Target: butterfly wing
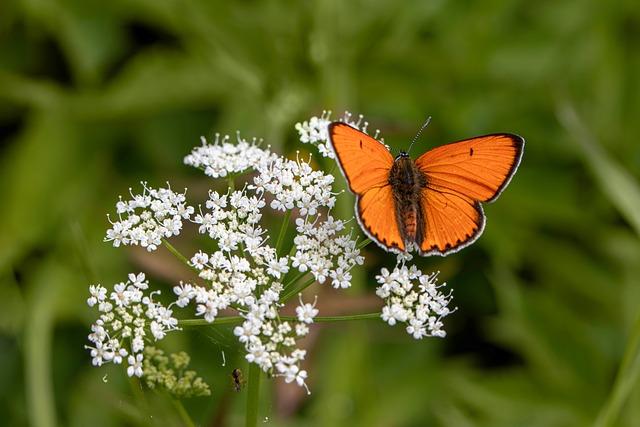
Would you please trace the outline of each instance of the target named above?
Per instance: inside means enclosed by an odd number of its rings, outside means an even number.
[[[388,149],[381,143],[370,136],[342,122],[335,122],[330,124],[328,129],[330,142],[342,171],[352,192],[356,193],[356,204],[355,209],[359,223],[367,235],[385,249],[395,251],[404,251],[405,247],[397,225],[395,202],[391,187],[388,182],[389,172],[393,164],[394,160]]]
[[[426,255],[436,254],[447,255],[471,244],[478,238],[484,229],[485,219],[480,202],[491,202],[497,198],[509,182],[518,167],[524,149],[524,139],[516,135],[508,134],[493,134],[461,141],[441,146],[427,152],[416,160],[416,165],[425,175],[427,183],[421,194],[421,201],[426,231],[420,246],[421,254]]]

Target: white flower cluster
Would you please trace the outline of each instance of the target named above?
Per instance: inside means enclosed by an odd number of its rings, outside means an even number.
[[[156,250],[161,243],[163,238],[168,238],[179,234],[183,225],[183,220],[190,218],[194,211],[193,207],[186,205],[185,200],[186,189],[184,193],[176,193],[169,188],[153,189],[142,181],[143,193],[134,195],[130,188],[131,199],[124,201],[121,196],[116,208],[119,220],[114,222],[109,218],[112,228],[108,229],[104,241],[112,241],[115,248],[121,245],[139,245],[146,248],[150,252]]]
[[[100,366],[108,361],[119,365],[126,357],[128,362],[127,375],[140,377],[144,374],[142,369],[144,357],[145,340],[149,342],[149,334],[156,341],[163,339],[167,332],[176,330],[178,322],[172,315],[172,310],[153,300],[154,294],[160,294],[160,290],[144,295],[149,286],[144,274],[138,274],[129,274],[127,282],[122,282],[114,285],[113,290],[109,295],[107,289],[100,285],[93,285],[89,287],[90,295],[87,302],[90,307],[97,307],[100,316],[91,327],[92,333],[87,337],[94,345],[85,347],[90,350],[93,366]]]
[[[329,281],[334,288],[348,288],[351,284],[351,270],[364,262],[351,229],[347,229],[347,222],[331,216],[337,194],[332,192],[333,176],[313,169],[310,160],[290,160],[259,147],[256,140],[249,142],[238,135],[236,145],[216,134],[214,144],[205,141],[184,158],[185,163],[200,169],[213,178],[232,177],[243,172],[254,173],[242,190],[223,193],[212,191],[196,215],[194,208],[186,204],[185,193],[175,193],[170,188],[152,189],[142,182],[143,192],[126,201],[121,198],[116,207],[119,221],[112,221],[105,240],[115,245],[139,245],[152,252],[167,238],[180,234],[185,219],[195,223],[199,232],[213,240],[213,250],[195,252],[188,263],[198,272],[199,282],[182,282],[173,288],[177,300],[166,308],[153,300],[154,292],[144,295],[148,285],[143,274],[129,276],[129,282],[116,284],[110,294],[100,285],[90,287],[89,306],[97,307],[101,316],[92,327],[90,350],[94,365],[98,366],[106,362],[121,363],[126,357],[129,376],[143,376],[143,350],[149,338],[162,339],[168,331],[177,329],[177,320],[171,316],[173,303],[182,309],[193,303],[195,314],[213,323],[223,310],[235,310],[244,320],[233,331],[245,349],[247,361],[258,364],[265,371],[306,388],[307,372],[300,367],[307,353],[297,342],[306,335],[317,314],[316,303],[304,303],[300,297],[295,319],[281,316],[280,311],[285,301],[312,280],[322,283]],[[400,254],[396,267],[391,273],[384,268],[378,277],[377,294],[386,301],[381,318],[391,325],[400,322],[406,323],[408,332],[416,338],[445,335],[441,321],[449,312],[450,295],[443,295],[436,284],[436,275],[424,275],[414,266],[408,269],[404,263],[411,258]],[[334,157],[328,142],[327,126],[330,122],[330,113],[324,112],[321,117],[296,125],[301,141],[316,145],[324,157]],[[296,232],[292,243],[284,243],[286,228],[271,234],[261,224],[266,208],[273,213],[285,212],[285,228],[292,214]],[[367,124],[361,116],[355,121],[346,113],[342,120],[366,133]]]
[[[237,144],[232,144],[228,135],[221,138],[219,134],[215,134],[215,139],[213,144],[209,144],[204,137],[201,138],[202,146],[194,148],[191,153],[184,158],[184,163],[191,166],[202,169],[206,175],[214,178],[225,177],[231,174],[239,173],[254,167],[258,163],[277,156],[271,153],[269,149],[263,149],[258,146],[260,141],[258,141],[254,138],[251,142],[241,138],[238,132],[237,137]]]
[[[245,190],[222,195],[212,191],[206,204],[206,213],[201,212],[194,217],[194,222],[199,225],[199,232],[207,235],[217,243],[218,251],[210,254],[200,251],[191,258],[191,265],[199,272],[199,276],[210,284],[208,288],[186,284],[175,287],[174,291],[178,297],[177,305],[184,307],[194,298],[197,305],[196,314],[203,316],[208,322],[213,322],[219,311],[233,304],[237,307],[245,307],[257,303],[256,291],[262,292],[268,287],[278,288],[282,287],[280,280],[289,270],[287,257],[278,258],[275,249],[267,244],[264,236],[265,232],[258,223],[262,217],[261,210],[266,204],[260,197],[247,195]]]
[[[331,111],[324,111],[320,117],[315,116],[306,121],[296,124],[295,127],[299,134],[300,141],[303,143],[309,143],[317,147],[320,154],[324,157],[335,158],[335,154],[329,145],[328,125],[332,122],[331,117]],[[357,120],[353,120],[352,114],[347,111],[343,115],[338,121],[346,123],[367,134],[368,122],[363,121],[363,115],[359,115]],[[374,137],[377,139],[380,131],[376,130]]]
[[[209,198],[205,205],[208,210],[204,213],[200,209],[200,213],[195,216],[193,222],[199,225],[199,233],[208,234],[210,238],[216,241],[220,250],[226,252],[233,251],[243,248],[250,252],[257,251],[254,255],[262,257],[267,257],[269,262],[275,255],[275,250],[268,248],[260,249],[263,242],[263,236],[266,232],[258,225],[262,217],[261,209],[265,206],[264,200],[258,196],[248,196],[244,190],[222,195],[213,191],[209,192]]]
[[[295,380],[302,387],[307,373],[299,368],[306,352],[296,346],[296,339],[308,334],[307,323],[312,322],[313,316],[306,316],[302,324],[292,326],[289,322],[279,320],[278,312],[280,295],[283,288],[281,281],[289,269],[289,256],[278,257],[275,248],[267,244],[264,230],[258,225],[262,217],[261,210],[266,206],[261,193],[249,196],[245,190],[222,195],[211,191],[206,206],[207,210],[195,216],[194,222],[199,225],[199,231],[217,242],[219,250],[211,254],[200,251],[191,258],[191,263],[199,272],[199,276],[207,281],[208,287],[186,284],[174,287],[177,298],[177,305],[184,307],[193,299],[196,305],[196,315],[202,316],[209,322],[213,322],[220,310],[233,306],[245,319],[243,325],[236,327],[235,332],[247,352],[246,358],[249,362],[256,363],[265,371],[276,371],[278,375],[283,375],[288,383]]]
[[[207,282],[207,287],[190,284],[182,284],[174,288],[179,306],[184,307],[191,301],[195,301],[197,314],[212,323],[220,311],[226,308],[235,308],[246,320],[234,330],[247,352],[246,360],[258,364],[262,369],[284,377],[285,381],[305,386],[306,372],[299,367],[307,351],[296,347],[296,341],[308,333],[308,327],[317,313],[314,305],[300,303],[297,322],[282,321],[278,314],[283,287],[282,280],[292,267],[302,272],[310,271],[318,281],[323,282],[331,278],[335,287],[348,287],[350,283],[350,268],[364,261],[350,235],[344,233],[345,222],[333,219],[328,213],[335,203],[335,195],[332,191],[333,176],[314,170],[309,161],[287,159],[266,154],[246,164],[258,173],[244,190],[222,194],[211,191],[205,206],[192,220],[199,226],[199,232],[207,235],[217,243],[218,251],[211,253],[198,252],[191,259],[192,266],[199,271],[199,276]],[[275,211],[295,211],[299,216],[296,220],[297,235],[294,240],[293,256],[278,256],[276,248],[268,243],[270,238],[260,224],[266,204]],[[227,149],[228,153],[246,157],[244,152],[251,149],[245,146],[237,150]],[[227,155],[227,159],[232,165],[238,162]]]
[[[247,352],[246,359],[251,363],[256,363],[266,372],[274,372],[274,376],[282,376],[288,384],[294,381],[300,386],[304,386],[309,391],[305,382],[308,373],[299,366],[306,356],[306,350],[296,347],[296,340],[306,336],[309,332],[309,326],[318,312],[314,304],[304,304],[300,296],[300,305],[296,308],[297,322],[284,321],[280,319],[277,311],[279,294],[278,289],[271,288],[260,296],[257,302],[249,307],[249,311],[243,314],[245,321],[234,329],[234,333],[244,345]]]
[[[335,196],[332,192],[332,185],[334,177],[315,170],[310,165],[310,160],[306,162],[299,159],[295,161],[280,157],[268,162],[256,163],[256,168],[259,173],[253,180],[254,184],[247,188],[255,189],[258,194],[266,192],[274,197],[270,205],[271,208],[280,211],[298,209],[301,216],[316,215],[320,207],[331,208],[335,205]]]
[[[292,258],[292,266],[302,272],[310,271],[318,283],[323,283],[330,277],[333,288],[348,288],[351,284],[351,275],[350,271],[354,266],[364,264],[364,259],[356,245],[356,241],[352,239],[350,235],[341,234],[345,227],[344,221],[334,219],[331,215],[327,215],[325,221],[319,216],[313,219],[308,217],[296,219],[296,229],[298,233],[294,239],[296,251]]]
[[[220,250],[211,254],[207,254],[201,251],[195,254],[191,260],[192,265],[198,270],[200,277],[207,281],[208,287],[182,283],[173,289],[178,298],[176,304],[181,307],[185,307],[191,300],[195,300],[196,306],[196,315],[202,316],[209,322],[213,322],[217,316],[219,311],[232,306],[238,310],[256,304],[258,300],[257,295],[267,292],[278,297],[283,287],[279,280],[289,270],[285,258],[278,259],[275,255],[275,251],[265,244],[253,251],[245,250],[245,256],[241,257],[226,250]],[[263,257],[266,253],[268,258]]]
[[[424,274],[414,265],[409,268],[399,259],[399,263],[391,273],[384,267],[376,278],[380,285],[375,293],[386,302],[382,310],[382,319],[390,325],[394,325],[398,322],[407,323],[406,331],[416,339],[420,339],[427,336],[445,337],[446,333],[443,329],[442,319],[453,311],[448,309],[448,305],[452,299],[451,293],[444,295],[439,289],[447,284],[437,285],[437,273]]]
[[[273,280],[280,274],[270,269],[254,265],[246,259],[242,259],[234,255],[228,261],[222,252],[218,252],[210,257],[200,252],[191,260],[211,282],[211,288],[182,283],[174,288],[178,306],[184,307],[193,299],[196,304],[196,315],[203,316],[209,322],[213,322],[221,309],[233,306],[245,320],[242,324],[234,329],[234,333],[245,347],[247,360],[251,363],[256,363],[266,372],[272,372],[278,376],[283,376],[286,382],[294,381],[301,386],[305,386],[306,371],[299,367],[306,354],[306,350],[296,347],[296,341],[309,333],[309,326],[318,312],[314,305],[301,303],[296,309],[298,322],[281,321],[278,311],[280,304],[278,303],[283,287],[281,283]]]
[[[309,162],[288,160],[279,158],[270,162],[259,164],[257,168],[259,173],[254,179],[254,184],[247,187],[256,190],[258,194],[267,193],[274,197],[269,207],[278,210],[287,210],[298,209],[300,217],[295,220],[297,234],[294,239],[295,253],[292,257],[292,266],[302,272],[310,271],[318,282],[323,283],[330,277],[335,288],[349,288],[351,276],[349,272],[355,265],[362,264],[364,260],[350,235],[342,234],[345,228],[344,221],[334,219],[329,213],[323,214],[319,212],[319,208],[331,209],[335,204],[336,199],[331,187],[334,177],[312,169]]]

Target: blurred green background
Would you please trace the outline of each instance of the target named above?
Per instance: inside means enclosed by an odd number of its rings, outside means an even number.
[[[102,240],[117,197],[142,180],[159,187],[168,179],[177,190],[187,185],[194,204],[213,183],[181,162],[200,137],[218,132],[262,137],[280,152],[309,151],[299,145],[293,124],[325,110],[362,112],[391,146],[404,147],[428,114],[434,118],[415,152],[452,140],[493,132],[515,132],[527,138],[521,169],[497,203],[485,207],[489,224],[477,244],[449,257],[417,260],[424,271],[438,270],[454,291],[458,311],[446,319],[447,339],[412,340],[402,329],[371,321],[324,327],[310,344],[310,397],[276,381],[266,381],[260,419],[273,426],[572,426],[597,425],[640,426],[640,389],[635,385],[640,364],[638,344],[640,337],[640,143],[640,7],[636,0],[484,1],[266,1],[114,0],[0,0],[0,424],[46,426],[181,425],[167,397],[148,392],[142,402],[119,367],[93,368],[83,345],[95,314],[85,305],[88,283],[113,285],[132,271],[143,271],[165,293],[187,273],[163,248],[151,256],[141,251],[113,248]],[[229,377],[233,367],[245,368],[228,328],[197,328],[166,338],[162,347],[169,351],[188,350],[199,373],[212,385],[214,395],[185,402],[199,426],[240,425],[245,393],[233,393]],[[369,312],[376,270],[394,260],[372,245],[365,250],[367,271],[349,293],[321,291],[326,311]],[[174,242],[187,253],[196,249],[191,238]]]

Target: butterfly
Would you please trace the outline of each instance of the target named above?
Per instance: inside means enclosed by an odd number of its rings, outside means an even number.
[[[395,253],[407,252],[416,249],[421,256],[438,255],[443,256],[456,252],[476,241],[483,231],[486,222],[481,203],[493,202],[506,187],[516,171],[522,157],[525,142],[523,138],[514,134],[502,133],[480,136],[447,144],[431,149],[413,161],[405,151],[394,157],[384,144],[344,122],[333,122],[328,125],[329,140],[350,189],[356,196],[355,208],[357,220],[366,234],[382,248]]]

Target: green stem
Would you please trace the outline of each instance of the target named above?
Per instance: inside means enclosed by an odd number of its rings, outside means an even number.
[[[260,367],[254,363],[249,363],[248,385],[248,389],[246,413],[246,420],[245,427],[254,427],[257,425],[259,400],[260,382],[262,372]]]
[[[285,290],[297,282],[309,272],[301,272],[292,279],[285,284],[284,287]]]
[[[240,322],[244,320],[241,316],[228,316],[230,317],[216,318],[213,322],[209,322],[204,319],[189,319],[179,320],[178,324],[182,327],[201,326],[206,326],[227,324],[236,323]]]
[[[184,407],[181,401],[176,399],[172,399],[172,401],[178,412],[185,426],[190,427],[195,427],[195,425],[188,413]]]
[[[287,301],[292,297],[296,295],[305,289],[312,284],[317,280],[313,277],[312,277],[308,279],[308,280],[288,291],[280,298],[280,302],[283,303]]]
[[[292,245],[289,252],[288,256],[291,257],[293,257],[297,250],[296,245]]]
[[[333,162],[333,166],[332,164],[331,168],[328,173],[329,175],[333,175],[337,168],[337,162]]]
[[[366,313],[349,315],[337,316],[318,316],[314,318],[314,322],[321,323],[327,323],[345,321],[359,320],[376,319],[380,319],[380,312],[374,313]],[[282,319],[287,320],[294,320],[297,318],[291,317],[282,317]]]
[[[357,249],[361,249],[365,247],[371,243],[372,241],[371,239],[367,238],[361,242],[357,245]]]
[[[593,427],[606,427],[615,425],[616,420],[628,396],[633,389],[640,373],[640,316],[638,316],[631,332],[631,336],[628,341],[626,348],[611,391],[607,400],[601,409],[595,422]]]
[[[286,232],[287,226],[288,226],[291,214],[291,210],[286,210],[285,213],[282,224],[281,225],[276,245],[276,252],[279,256],[281,253],[281,247],[283,243]]]
[[[185,319],[179,321],[179,326],[187,327],[188,326],[192,327],[199,326],[209,326],[241,322],[245,319],[239,316],[231,316],[218,319],[210,323],[203,319]],[[336,316],[318,316],[314,318],[314,323],[326,323],[344,321],[358,320],[375,319],[380,317],[380,313],[376,312],[377,313],[367,313],[350,315]],[[298,317],[292,316],[280,316],[280,319],[284,321],[296,321]]]
[[[234,177],[230,175],[227,179],[228,184],[228,188],[229,188],[231,192],[235,191],[235,186]]]
[[[191,269],[193,269],[193,267],[188,259],[181,253],[172,245],[165,239],[162,239],[162,242],[165,247],[178,259],[186,265]]]

